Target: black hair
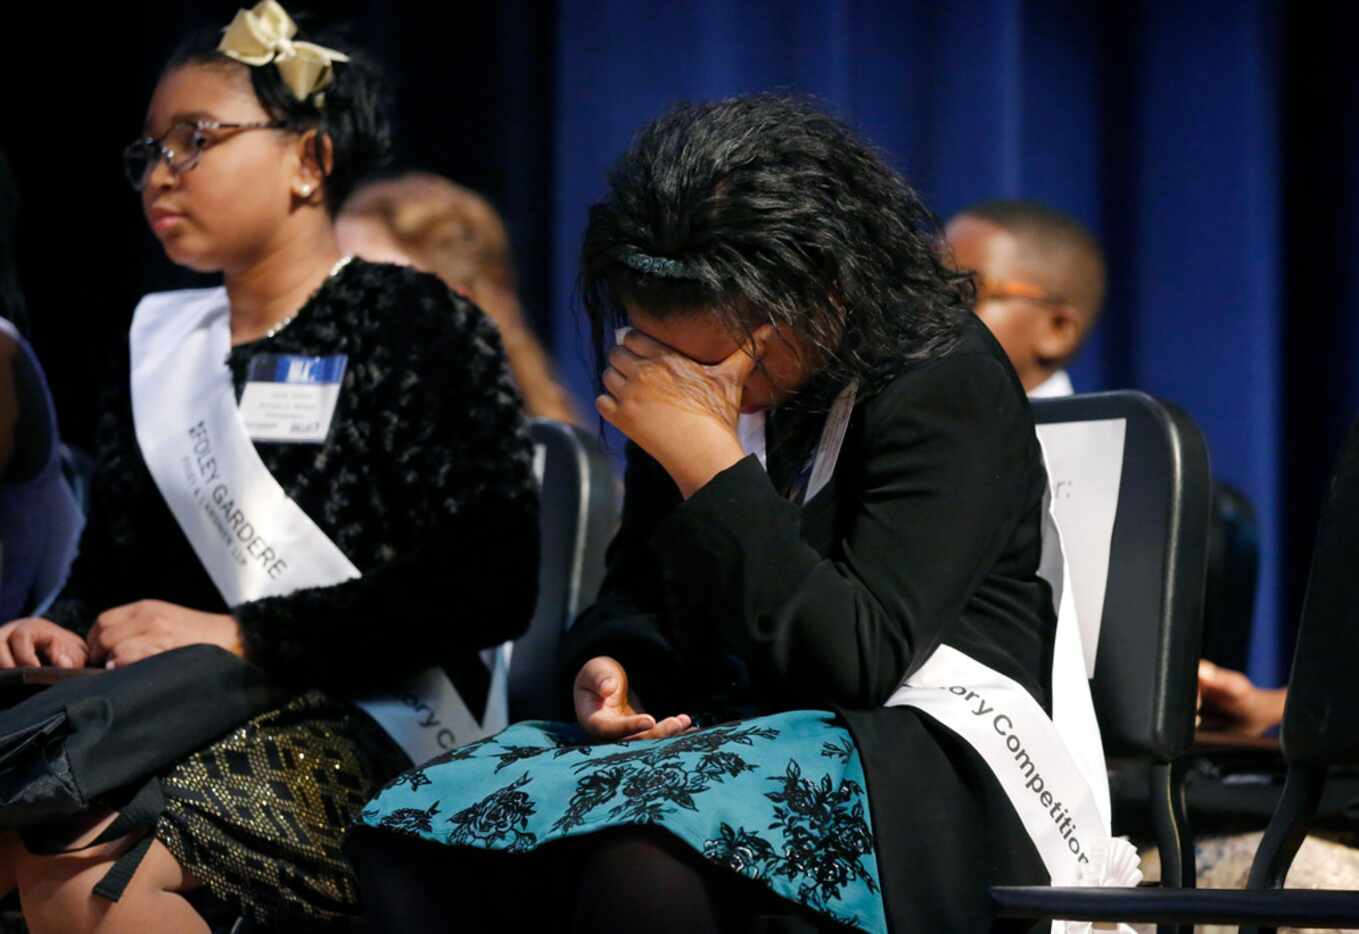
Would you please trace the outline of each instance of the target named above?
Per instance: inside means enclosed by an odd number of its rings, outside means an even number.
[[[679,105],[644,128],[610,171],[608,197],[591,208],[582,248],[579,286],[601,364],[613,329],[626,323],[625,302],[661,317],[707,307],[734,334],[746,337],[766,321],[799,333],[817,353],[817,386],[832,392],[853,379],[863,396],[880,390],[908,361],[944,355],[956,345],[964,322],[971,316],[972,280],[944,265],[939,223],[904,179],[889,167],[885,158],[841,123],[804,98],[762,94],[707,103]],[[807,390],[801,404],[823,407],[828,397]]]
[[[389,117],[388,88],[377,63],[333,33],[308,31],[300,19],[298,37],[349,55],[349,61],[333,63],[333,78],[321,93],[299,100],[286,85],[275,65],[247,66],[217,51],[221,29],[203,29],[190,34],[170,56],[162,75],[189,64],[246,70],[258,102],[271,117],[298,131],[317,130],[317,143],[323,137],[331,140],[332,160],[323,185],[326,208],[333,217],[360,182],[386,164],[390,152],[392,135]],[[319,151],[312,153],[323,166]]]
[[[1035,201],[1016,199],[991,199],[974,204],[960,213],[987,221],[1007,231],[1044,265],[1060,268],[1066,282],[1063,291],[1072,293],[1063,297],[1073,302],[1093,319],[1100,312],[1106,287],[1106,262],[1102,249],[1092,232],[1073,216]]]
[[[18,282],[17,237],[19,222],[19,207],[18,188],[4,152],[0,150],[0,315],[10,320],[21,333],[28,333],[29,326],[26,301]]]
[[[1094,236],[1086,227],[1070,215],[1035,201],[1019,199],[991,199],[974,204],[960,213],[985,219],[1008,230],[1021,230],[1044,234],[1051,237],[1086,242],[1098,250]]]

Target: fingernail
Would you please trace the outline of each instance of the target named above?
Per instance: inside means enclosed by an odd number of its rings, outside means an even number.
[[[615,677],[610,676],[602,680],[599,686],[602,691],[611,691],[615,689],[617,682]]]
[[[105,669],[113,669],[116,663],[113,659],[109,659],[105,664]]]
[[[55,654],[54,660],[57,666],[65,668],[73,667],[70,658],[64,653],[59,652]]]

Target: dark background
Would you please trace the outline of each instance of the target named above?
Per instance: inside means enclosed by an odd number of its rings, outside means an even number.
[[[6,117],[0,144],[9,156],[21,193],[20,273],[33,320],[33,335],[56,395],[64,434],[79,445],[91,440],[95,410],[90,396],[110,353],[121,349],[136,299],[144,292],[213,282],[169,264],[143,220],[138,199],[123,177],[118,153],[140,133],[145,109],[163,62],[188,29],[229,22],[239,2],[90,5],[62,35],[59,55],[51,48],[23,48],[3,63]],[[516,253],[523,268],[526,305],[540,327],[547,327],[547,283],[542,271],[548,229],[537,214],[548,186],[551,7],[532,3],[470,4],[454,13],[446,7],[329,0],[291,6],[314,22],[338,28],[384,63],[394,89],[396,148],[392,170],[426,167],[488,194],[512,222]],[[42,86],[56,77],[62,86]]]
[[[727,0],[457,4],[317,0],[285,5],[325,23],[349,23],[354,39],[386,62],[396,90],[397,168],[430,168],[486,193],[504,212],[514,238],[526,309],[582,400],[593,395],[571,291],[574,257],[588,204],[602,192],[604,170],[640,125],[673,102],[770,88],[812,93],[878,143],[942,216],[989,196],[1037,198],[1076,215],[1094,229],[1109,253],[1111,280],[1106,316],[1071,372],[1079,391],[1135,386],[1180,403],[1205,427],[1218,475],[1247,492],[1260,514],[1263,564],[1249,671],[1267,684],[1283,678],[1323,485],[1341,430],[1359,409],[1359,295],[1355,262],[1359,209],[1359,71],[1351,45],[1359,23],[1356,5],[1262,2],[1079,4],[1045,0],[742,2]],[[52,381],[65,436],[88,446],[99,375],[123,348],[132,307],[145,291],[198,283],[162,257],[121,174],[118,152],[136,135],[161,62],[187,27],[228,23],[237,2],[65,6],[5,16],[1,145],[11,158],[22,195],[21,276],[33,316],[33,337]]]

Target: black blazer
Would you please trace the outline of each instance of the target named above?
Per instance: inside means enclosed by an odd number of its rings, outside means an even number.
[[[621,660],[645,709],[655,714],[737,715],[803,708],[838,710],[856,739],[865,767],[888,918],[895,930],[989,930],[988,884],[1047,882],[1046,871],[986,764],[952,733],[916,709],[881,705],[942,641],[1016,680],[1048,710],[1054,623],[1049,587],[1037,577],[1045,473],[1026,396],[1003,352],[982,324],[969,319],[957,350],[942,358],[909,364],[882,392],[856,403],[832,481],[803,507],[785,499],[776,489],[777,478],[801,466],[819,432],[803,432],[804,443],[788,443],[770,428],[770,474],[749,456],[684,501],[662,468],[635,447],[630,449],[624,515],[598,601],[569,633],[563,657],[568,677],[590,656],[606,654]]]

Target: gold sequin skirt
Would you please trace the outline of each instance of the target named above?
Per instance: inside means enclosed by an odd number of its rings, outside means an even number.
[[[371,720],[351,705],[312,690],[263,715],[177,765],[163,780],[167,803],[155,835],[219,903],[263,926],[282,925],[285,930],[352,920],[361,912],[355,875],[340,850],[346,831],[367,801],[390,779],[410,765],[405,756]]]

